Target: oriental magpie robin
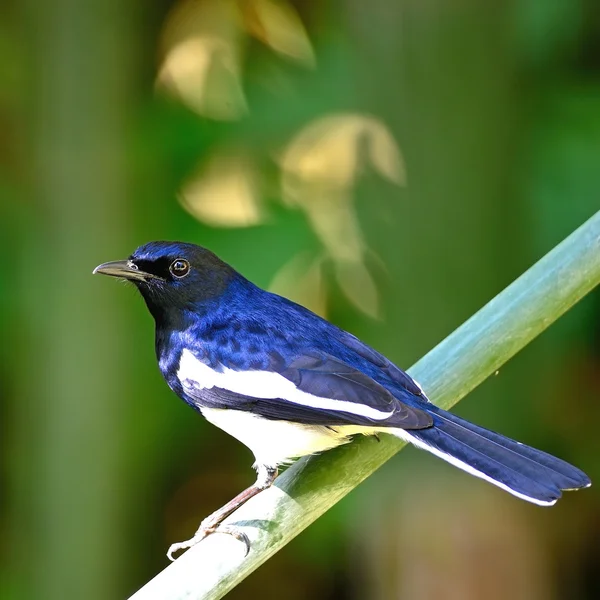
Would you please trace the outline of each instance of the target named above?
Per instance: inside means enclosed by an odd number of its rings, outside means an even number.
[[[156,323],[155,347],[161,373],[173,391],[210,421],[246,445],[256,457],[257,482],[202,522],[193,539],[170,546],[169,559],[176,550],[188,548],[215,531],[221,522],[251,497],[272,485],[279,466],[301,457],[348,443],[355,434],[374,435],[383,432],[395,435],[516,496],[542,506],[553,505],[563,492],[590,486],[590,480],[582,471],[560,459],[470,423],[433,405],[412,378],[372,348],[298,304],[258,288],[208,250],[192,244],[175,242],[152,242],[138,248],[127,260],[104,263],[93,272],[130,280],[141,293]],[[233,534],[249,546],[245,534],[222,525],[218,530]]]

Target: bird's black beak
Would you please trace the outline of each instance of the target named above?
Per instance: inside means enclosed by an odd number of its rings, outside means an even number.
[[[103,263],[94,269],[93,274],[102,274],[114,277],[118,277],[130,280],[146,281],[148,279],[155,278],[154,275],[140,270],[135,263],[130,260],[122,260]]]

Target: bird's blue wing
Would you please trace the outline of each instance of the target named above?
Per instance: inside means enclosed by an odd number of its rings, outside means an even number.
[[[372,365],[375,370],[391,382],[410,395],[420,398],[419,400],[429,402],[420,386],[406,373],[384,356],[369,346],[353,335],[345,331],[340,330],[339,340],[343,346],[344,349],[349,351],[356,356]]]
[[[377,423],[381,425],[397,427],[408,429],[428,427],[433,423],[432,417],[425,411],[400,401],[387,389],[368,375],[343,361],[328,355],[304,355],[294,359],[280,374],[287,379],[293,382],[298,389],[311,395],[343,402],[349,413],[355,418],[359,411],[358,407],[366,407],[382,414],[393,413],[388,417],[382,419],[369,417],[368,414],[363,415],[369,419],[370,424]]]

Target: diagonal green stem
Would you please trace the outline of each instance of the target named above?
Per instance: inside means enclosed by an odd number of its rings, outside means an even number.
[[[398,440],[387,435],[379,444],[372,438],[359,438],[353,443],[318,456],[301,459],[278,478],[275,486],[255,497],[225,521],[243,528],[252,544],[251,552],[244,558],[244,546],[229,535],[213,535],[198,544],[132,596],[131,600],[219,599],[379,467],[404,445]],[[514,355],[600,282],[600,211],[590,219],[411,368],[410,374],[419,380],[433,402],[445,408],[452,406]]]

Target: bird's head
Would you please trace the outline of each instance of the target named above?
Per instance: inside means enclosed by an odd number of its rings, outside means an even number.
[[[93,272],[124,279],[132,282],[138,288],[155,318],[173,311],[197,308],[211,299],[219,297],[237,275],[236,271],[207,249],[193,244],[178,242],[158,242],[149,243],[139,247],[125,260],[104,263],[95,268]]]

